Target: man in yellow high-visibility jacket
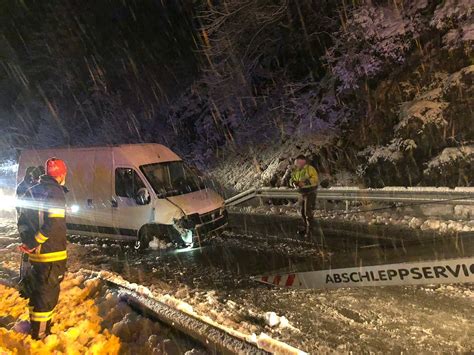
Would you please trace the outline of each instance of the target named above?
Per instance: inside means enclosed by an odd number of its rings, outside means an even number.
[[[315,168],[308,163],[306,157],[303,155],[299,155],[295,161],[295,168],[291,176],[290,184],[294,187],[298,189],[301,194],[301,213],[305,226],[305,238],[311,238],[311,234],[313,226],[314,216],[314,210],[316,202],[316,194],[318,183],[318,174]]]

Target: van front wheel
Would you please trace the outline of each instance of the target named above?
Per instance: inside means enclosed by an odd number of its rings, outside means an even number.
[[[134,242],[133,247],[136,250],[144,250],[148,248],[151,240],[153,238],[145,227],[139,234],[138,239]]]

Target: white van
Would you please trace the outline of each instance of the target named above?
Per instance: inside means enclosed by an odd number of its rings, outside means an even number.
[[[135,241],[135,248],[145,248],[155,236],[163,241],[175,243],[180,246],[188,246],[200,241],[207,235],[222,229],[227,225],[227,215],[222,197],[214,191],[205,187],[201,179],[173,152],[165,146],[157,144],[133,144],[108,147],[76,148],[58,148],[39,150],[25,150],[20,155],[17,181],[21,181],[27,167],[43,165],[48,158],[55,157],[64,160],[69,168],[65,184],[70,191],[66,194],[67,202],[67,226],[69,234],[93,236]]]

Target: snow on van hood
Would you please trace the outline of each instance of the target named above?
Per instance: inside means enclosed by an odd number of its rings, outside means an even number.
[[[205,189],[182,195],[174,196],[167,198],[172,202],[180,207],[187,215],[195,213],[203,214],[212,211],[221,207],[224,205],[224,201],[222,197],[214,191],[209,189]]]

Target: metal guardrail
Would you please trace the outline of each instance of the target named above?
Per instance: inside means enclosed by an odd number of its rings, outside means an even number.
[[[363,189],[356,187],[335,187],[331,188],[322,188],[318,189],[317,196],[317,200],[356,201],[365,201],[409,203],[444,203],[454,205],[460,204],[465,205],[474,205],[474,187],[463,187],[452,189],[447,188],[425,187],[389,187],[378,189]],[[225,202],[227,206],[234,206],[255,198],[296,200],[300,195],[297,190],[286,188],[252,188],[228,199]]]

